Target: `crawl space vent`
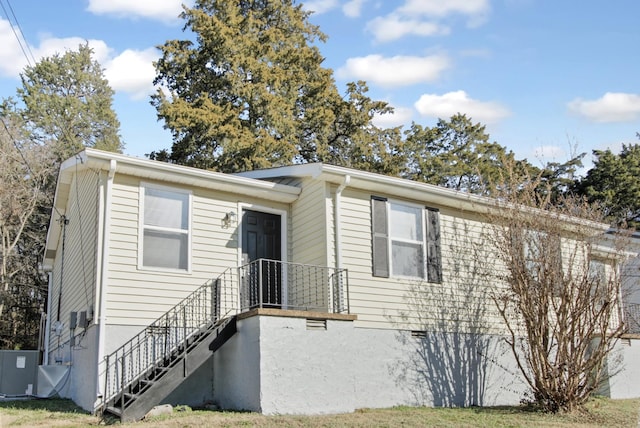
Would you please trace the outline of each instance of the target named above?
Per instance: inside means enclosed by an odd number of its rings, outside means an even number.
[[[421,339],[426,337],[426,332],[424,331],[417,331],[413,330],[415,331],[411,331],[411,336],[418,339]]]
[[[306,326],[307,330],[326,330],[327,328],[327,324],[326,320],[310,319],[306,319]]]

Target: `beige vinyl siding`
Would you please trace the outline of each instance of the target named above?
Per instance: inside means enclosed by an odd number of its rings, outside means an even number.
[[[235,268],[238,264],[238,222],[241,216],[238,210],[238,203],[247,203],[266,208],[287,211],[288,205],[258,199],[242,198],[232,194],[202,189],[189,189],[184,187],[146,181],[142,183],[157,184],[170,188],[192,191],[191,222],[191,247],[190,272],[156,270],[149,268],[138,269],[139,203],[141,180],[117,174],[114,181],[109,242],[109,258],[107,316],[109,324],[144,326],[154,321],[180,301],[206,282],[217,277],[228,268]],[[236,222],[228,227],[223,226],[222,219],[230,210],[238,214]]]
[[[490,247],[482,244],[481,239],[484,223],[470,213],[458,213],[443,207],[433,206],[424,201],[407,201],[440,209],[440,217],[443,283],[439,284],[418,279],[402,278],[380,278],[372,276],[371,217],[370,192],[347,188],[343,193],[342,206],[342,246],[344,267],[349,268],[350,311],[358,316],[357,325],[362,327],[385,328],[403,328],[417,330],[434,329],[455,332],[484,331],[501,331],[502,325],[489,294],[490,287],[497,285],[494,274],[496,269],[493,257],[488,253],[480,259],[474,255],[474,250],[483,249]],[[391,198],[393,195],[376,195]]]
[[[307,179],[302,185],[304,189],[299,198],[292,206],[292,222],[293,238],[291,244],[291,262],[323,266],[328,266],[327,251],[327,226],[328,222],[326,209],[327,191],[324,181]]]
[[[50,335],[50,350],[55,351],[58,345],[66,343],[70,336],[69,324],[71,311],[77,312],[79,322],[79,313],[86,310],[88,316],[92,313],[96,295],[97,255],[96,251],[98,220],[98,191],[100,179],[99,173],[89,170],[76,175],[70,186],[68,203],[64,212],[59,213],[65,215],[68,220],[65,234],[63,255],[63,236],[61,236],[56,249],[57,256],[54,265],[51,294],[51,314],[52,326],[58,318],[64,325],[60,339],[54,334]],[[62,283],[62,296],[59,315],[58,304]],[[55,220],[59,220],[59,214],[54,211],[53,215]],[[80,332],[79,327],[76,332]]]

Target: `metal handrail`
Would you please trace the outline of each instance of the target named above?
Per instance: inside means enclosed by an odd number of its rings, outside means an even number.
[[[259,259],[236,268],[229,268],[216,278],[204,284],[104,359],[104,378],[103,407],[144,375],[173,357],[179,352],[186,352],[189,338],[227,316],[259,307],[277,308],[287,310],[317,311],[331,313],[349,313],[349,291],[347,270],[320,266],[284,262],[277,260]]]
[[[116,350],[104,358],[104,379],[103,406],[116,397],[129,385],[142,375],[165,361],[173,355],[181,348],[185,353],[187,346],[187,340],[202,329],[212,325],[217,321],[235,311],[235,299],[228,300],[223,292],[221,278],[230,273],[226,271],[217,279],[208,281]]]
[[[255,308],[277,308],[287,310],[317,311],[331,313],[349,313],[349,297],[348,274],[347,270],[330,267],[297,263],[293,263],[270,259],[259,259],[238,267],[238,276],[240,295],[240,312]]]

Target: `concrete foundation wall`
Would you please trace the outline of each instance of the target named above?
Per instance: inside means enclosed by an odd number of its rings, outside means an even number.
[[[355,381],[353,348],[350,342],[354,335],[353,322],[326,320],[326,330],[317,327],[317,321],[311,321],[311,327],[307,328],[307,320],[303,318],[264,317],[260,317],[261,382],[261,411],[266,414],[313,414],[351,412],[357,407]]]
[[[226,409],[248,410],[261,412],[260,376],[261,366],[260,341],[261,334],[260,317],[253,317],[237,321],[237,333],[214,354],[214,397],[218,405]]]
[[[72,347],[68,342],[62,345],[49,355],[49,359],[50,365],[66,366],[71,368],[68,375],[61,384],[57,386],[57,394],[65,398],[70,398],[78,405],[84,409],[93,412],[96,401],[98,384],[96,351],[97,349],[97,335],[98,329],[96,325],[86,330],[83,334],[78,334],[75,338],[75,343]]]
[[[239,321],[239,332],[215,354],[215,400],[224,408],[258,411],[267,414],[315,414],[351,412],[358,408],[409,405],[457,406],[517,404],[526,390],[510,353],[497,336],[431,333],[413,334],[409,331],[357,328],[352,321],[326,320],[326,330],[321,322],[300,318],[257,316]]]
[[[618,343],[609,358],[607,368],[611,376],[605,383],[604,387],[602,392],[612,398],[617,399],[635,398],[640,397],[640,336],[637,337],[622,339]]]

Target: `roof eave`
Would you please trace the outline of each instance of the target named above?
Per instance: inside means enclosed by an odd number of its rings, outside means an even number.
[[[116,174],[126,175],[173,184],[223,191],[240,195],[260,198],[282,203],[290,203],[296,200],[301,192],[301,188],[235,175],[209,171],[200,169],[131,157],[124,155],[87,148],[81,152],[65,161],[61,165],[57,182],[52,214],[50,219],[43,263],[44,269],[50,269],[55,257],[55,253],[62,229],[59,222],[59,217],[56,213],[63,214],[68,201],[69,189],[73,175],[88,168],[95,170],[109,171],[113,159],[116,163]]]

